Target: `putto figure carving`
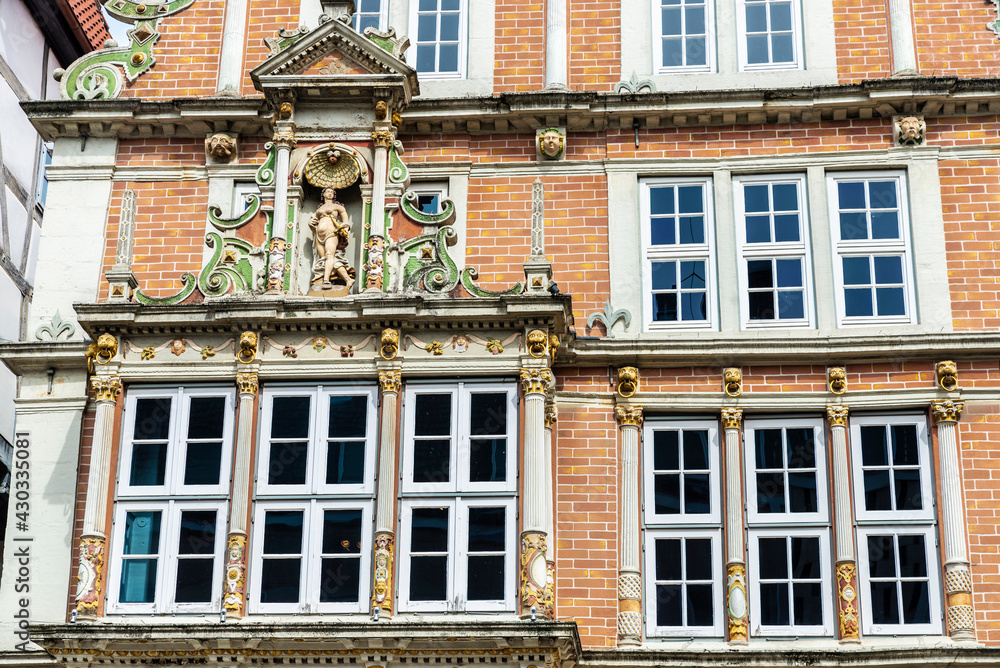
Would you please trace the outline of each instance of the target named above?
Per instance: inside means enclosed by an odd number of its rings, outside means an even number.
[[[926,123],[922,117],[914,116],[899,117],[894,124],[896,143],[901,146],[918,146],[923,144],[925,138],[926,128]]]
[[[350,221],[345,207],[337,201],[336,190],[330,186],[321,191],[323,202],[308,223],[314,234],[314,255],[313,274],[311,282],[314,290],[329,290],[334,288],[331,278],[335,276],[344,283],[348,292],[355,283],[355,272],[348,262],[345,250],[349,244]]]

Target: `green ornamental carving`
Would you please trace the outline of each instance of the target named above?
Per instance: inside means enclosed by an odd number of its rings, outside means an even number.
[[[248,257],[256,250],[249,242],[234,238],[225,238],[211,231],[206,237],[205,242],[208,247],[215,249],[213,255],[200,273],[198,283],[199,290],[207,297],[217,297],[232,291],[246,291],[254,289],[253,270]]]
[[[272,185],[275,177],[275,169],[277,150],[275,145],[271,142],[267,142],[264,147],[268,153],[267,157],[256,173],[255,180],[258,186],[265,186]]]
[[[447,248],[457,237],[457,233],[453,227],[445,225],[432,234],[423,235],[401,242],[400,251],[409,258],[403,267],[403,289],[443,294],[451,292],[460,283],[471,294],[476,297],[490,297],[521,294],[525,288],[523,283],[519,282],[506,290],[493,292],[479,287],[474,282],[478,277],[478,271],[474,268],[459,269],[448,253]]]

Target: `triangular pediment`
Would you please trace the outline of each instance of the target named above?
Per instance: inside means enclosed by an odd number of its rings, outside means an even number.
[[[277,52],[251,71],[251,77],[258,89],[270,96],[284,89],[314,88],[313,95],[336,95],[349,88],[353,97],[396,88],[406,102],[418,92],[416,73],[401,57],[408,40],[395,38],[394,32],[378,33],[368,29],[364,36],[339,20],[328,20],[317,28],[299,37],[271,40],[270,47]]]

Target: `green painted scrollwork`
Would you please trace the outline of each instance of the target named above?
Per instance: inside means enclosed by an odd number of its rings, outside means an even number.
[[[195,0],[170,0],[161,4],[137,2],[133,0],[111,0],[104,5],[112,16],[122,21],[135,24],[134,28],[128,32],[129,42],[127,46],[101,49],[83,56],[72,63],[64,73],[56,72],[60,82],[61,93],[64,98],[77,100],[108,99],[118,97],[124,88],[124,81],[133,82],[156,63],[152,48],[160,36],[158,25],[161,19],[181,11],[193,4]],[[118,67],[124,70],[124,77]]]
[[[254,245],[242,240],[233,238],[224,238],[215,232],[209,232],[204,241],[208,247],[215,249],[213,255],[201,272],[198,281],[199,290],[207,297],[218,297],[231,291],[245,291],[253,289],[253,270],[248,257],[254,250]]]
[[[474,297],[491,297],[522,294],[525,288],[523,283],[519,282],[507,290],[494,292],[486,290],[476,285],[474,281],[478,278],[478,271],[474,268],[459,269],[448,253],[447,246],[452,245],[457,238],[457,232],[451,226],[444,226],[432,234],[424,235],[402,242],[399,250],[410,256],[403,268],[403,290],[421,290],[433,293],[449,293],[460,283]]]
[[[400,202],[400,208],[404,215],[414,221],[426,225],[445,225],[451,222],[455,216],[455,206],[452,200],[445,198],[440,201],[441,212],[437,214],[429,214],[422,211],[418,208],[418,193],[410,191],[404,194]]]
[[[235,218],[229,219],[221,218],[222,213],[221,208],[215,206],[209,207],[209,219],[212,225],[221,230],[232,230],[237,229],[256,217],[260,210],[261,204],[261,198],[257,195],[250,194],[245,197],[249,207],[244,212]]]
[[[388,171],[389,182],[401,184],[407,184],[409,177],[408,168],[401,158],[403,151],[403,146],[401,141],[395,140],[389,152]]]
[[[276,147],[272,142],[267,142],[264,147],[268,153],[267,157],[256,173],[255,180],[258,186],[264,186],[271,185],[275,177],[276,151]]]
[[[462,271],[461,278],[461,283],[470,294],[477,297],[490,297],[516,295],[523,293],[525,289],[524,283],[520,281],[510,288],[500,291],[488,291],[474,284],[474,280],[478,278],[478,271],[474,268],[468,268]]]
[[[135,290],[135,297],[141,304],[154,306],[161,305],[172,305],[180,303],[189,297],[197,286],[198,281],[194,274],[190,273],[184,273],[181,277],[183,287],[178,293],[165,297],[151,297],[146,295],[140,290]]]

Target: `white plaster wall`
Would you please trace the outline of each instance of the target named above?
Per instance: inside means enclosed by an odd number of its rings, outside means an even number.
[[[35,377],[25,377],[20,398],[17,402],[18,418],[18,433],[29,433],[30,511],[28,531],[18,531],[10,524],[11,539],[30,537],[30,541],[7,540],[4,550],[4,575],[0,591],[0,653],[14,650],[19,642],[14,614],[20,608],[19,599],[28,598],[30,623],[60,623],[65,621],[67,593],[70,589],[71,546],[82,413],[85,406],[85,374],[76,372],[71,377],[57,372],[52,395],[47,395],[47,380],[43,373]],[[27,579],[28,591],[16,591],[20,572],[15,550],[26,545],[30,547]]]
[[[0,54],[11,68],[31,98],[36,99],[41,97],[43,55],[45,39],[22,0],[3,0],[0,4]]]
[[[18,98],[4,79],[0,78],[0,140],[0,148],[2,148],[4,164],[25,190],[31,193],[32,179],[36,167],[37,159],[36,146],[37,134],[20,108]]]
[[[114,163],[117,145],[116,140],[90,138],[82,152],[80,139],[61,139],[56,141],[52,166],[71,165],[92,167],[97,169],[88,179],[71,180],[50,180],[37,264],[38,284],[35,288],[28,324],[28,331],[32,338],[36,327],[50,320],[57,310],[65,321],[73,318],[73,302],[95,302],[103,277],[101,271],[105,246],[105,230],[111,189],[110,172]],[[78,328],[74,338],[81,339],[84,333]]]

